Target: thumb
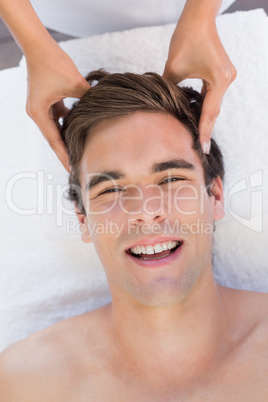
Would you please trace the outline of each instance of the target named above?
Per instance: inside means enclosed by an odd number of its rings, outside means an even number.
[[[208,88],[204,98],[199,125],[200,141],[203,151],[208,154],[210,149],[210,142],[213,128],[215,124],[217,118],[219,114],[223,98],[225,91],[220,90],[215,88]]]
[[[69,159],[65,144],[61,138],[57,138],[57,139],[52,140],[49,144],[52,149],[56,154],[58,158],[68,173],[70,173]],[[58,131],[56,125],[55,126],[58,134]]]
[[[53,119],[50,114],[48,115],[44,114],[40,116],[38,124],[40,130],[52,149],[56,154],[64,167],[69,174],[70,172],[69,159],[65,143],[63,141],[56,123]]]

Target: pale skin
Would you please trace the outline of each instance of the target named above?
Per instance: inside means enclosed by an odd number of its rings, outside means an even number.
[[[51,147],[56,153],[66,170],[70,172],[66,148],[60,136],[58,119],[66,115],[67,110],[62,100],[68,97],[80,98],[91,87],[82,76],[69,56],[62,50],[45,29],[28,0],[0,0],[0,17],[4,20],[26,57],[28,74],[28,92],[26,109],[28,113],[38,126]],[[222,0],[188,0],[171,39],[169,52],[163,75],[176,84],[187,78],[199,78],[203,80],[203,90],[204,102],[199,126],[201,143],[205,153],[209,153],[209,143],[214,125],[220,110],[224,94],[236,76],[236,70],[225,51],[218,35],[215,22]]]
[[[167,212],[167,177],[171,177],[171,195],[179,189],[185,197],[191,195],[190,188],[198,191],[204,184],[203,168],[192,146],[191,135],[181,123],[169,115],[136,112],[130,116],[112,119],[95,126],[86,144],[81,163],[81,175],[83,191],[87,175],[117,169],[120,157],[120,169],[126,176],[113,182],[103,182],[88,193],[84,192],[84,203],[89,197],[91,210],[96,214],[77,215],[83,232],[82,239],[85,243],[93,242],[106,272],[112,297],[112,303],[85,314],[62,321],[8,348],[0,357],[0,400],[9,402],[98,401],[166,401],[170,402],[185,401],[267,401],[268,395],[267,382],[268,360],[267,356],[268,300],[267,294],[231,289],[216,284],[212,273],[211,252],[213,233],[187,231],[179,235],[183,242],[179,253],[163,265],[149,268],[139,264],[125,252],[135,242],[142,242],[144,238],[151,241],[163,233],[164,223],[177,220],[189,226],[202,218],[208,226],[224,216],[223,187],[219,177],[212,182],[213,195],[204,194],[204,210],[199,209],[199,199],[180,200],[180,210],[172,200],[171,211]],[[130,218],[133,225],[128,232],[125,227],[118,238],[109,233],[88,232],[95,222],[103,223],[106,217],[116,224],[127,224]],[[195,166],[192,170],[176,168],[150,173],[153,164],[182,158]],[[139,186],[143,194],[143,199],[136,198],[131,185]],[[152,233],[153,223],[159,224],[159,233]],[[142,232],[145,225],[151,229],[149,235]],[[116,205],[109,212],[101,213],[112,204]],[[157,196],[161,187],[164,203]],[[142,208],[149,199],[148,210]],[[144,133],[146,133],[146,146],[144,146]]]

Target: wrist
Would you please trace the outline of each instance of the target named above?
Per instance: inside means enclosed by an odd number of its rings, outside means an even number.
[[[24,46],[22,43],[22,49],[27,61],[34,65],[35,61],[40,64],[40,62],[44,63],[47,59],[51,59],[57,50],[58,52],[60,48],[56,41],[55,41],[47,31],[43,33],[43,34],[26,41]]]
[[[217,32],[216,21],[214,17],[205,13],[206,14],[185,13],[187,14],[182,15],[178,21],[176,29],[181,32],[185,32],[187,36],[193,36],[190,34],[202,35],[202,34],[206,35]]]
[[[204,25],[209,24],[213,25],[214,24],[222,3],[222,0],[187,0],[179,21],[187,21],[187,24],[192,24],[190,23]]]

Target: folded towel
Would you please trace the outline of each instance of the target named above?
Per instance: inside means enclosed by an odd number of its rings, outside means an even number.
[[[110,296],[104,272],[92,244],[86,244],[81,241],[73,206],[69,201],[64,201],[64,209],[61,205],[62,191],[67,188],[68,175],[34,124],[27,116],[24,109],[26,93],[26,61],[22,59],[20,67],[0,72],[0,104],[1,108],[0,125],[2,134],[0,151],[1,155],[1,231],[0,338],[0,349],[20,339],[61,319],[79,314],[109,302]],[[266,154],[268,147],[268,116],[267,112],[268,96],[268,19],[263,9],[224,15],[217,18],[218,30],[225,48],[238,72],[238,77],[226,93],[213,135],[221,147],[226,165],[225,197],[226,217],[217,223],[213,251],[213,266],[217,282],[223,285],[250,290],[268,291],[267,263],[268,257],[267,238],[268,208],[267,198],[268,186],[268,162]],[[83,75],[94,69],[105,68],[111,72],[133,71],[139,73],[152,70],[162,74],[174,25],[158,26],[68,41],[60,45],[72,58]],[[185,84],[201,89],[200,80],[186,80]],[[37,200],[37,182],[39,186],[39,200]],[[3,196],[6,190],[6,201]]]

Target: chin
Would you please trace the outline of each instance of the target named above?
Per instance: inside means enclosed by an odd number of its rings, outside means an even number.
[[[191,283],[180,280],[178,284],[171,280],[166,278],[162,278],[155,281],[149,285],[142,287],[140,287],[134,291],[132,288],[131,294],[138,302],[146,306],[151,307],[164,307],[177,304],[183,301],[187,296],[193,287],[193,283]]]

